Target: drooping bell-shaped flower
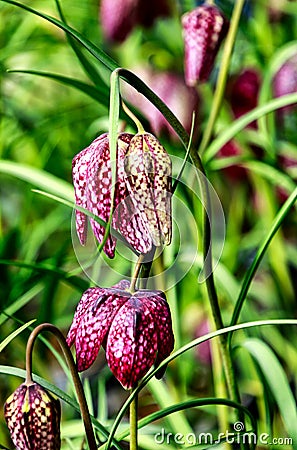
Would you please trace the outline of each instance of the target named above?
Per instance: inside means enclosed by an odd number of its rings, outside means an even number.
[[[205,3],[182,16],[182,22],[185,51],[185,78],[187,86],[194,86],[199,82],[203,82],[208,80],[211,71],[214,65],[215,58],[218,52],[220,45],[226,34],[228,29],[228,21],[216,6]]]
[[[4,406],[4,414],[10,433],[13,442],[17,450],[59,450],[61,445],[60,434],[60,423],[61,413],[60,402],[42,387],[36,383],[22,383],[11,396],[7,400]]]
[[[90,288],[83,295],[76,310],[73,321],[67,336],[67,342],[69,346],[75,343],[77,366],[80,372],[90,367],[97,357],[101,344],[106,350],[106,356],[109,367],[115,376],[126,389],[134,387],[137,383],[147,372],[154,363],[157,367],[173,350],[174,341],[170,311],[164,292],[159,291],[139,290],[133,293],[128,291],[129,281],[123,280],[112,288]],[[163,375],[164,371],[157,373],[159,378]]]
[[[112,227],[121,234],[132,247],[140,253],[147,254],[151,249],[153,244],[157,246],[163,243],[169,244],[171,236],[171,164],[170,159],[165,150],[154,136],[146,133],[134,136],[127,133],[120,133],[117,141],[116,182],[113,188],[110,155],[109,138],[106,133],[96,139],[73,159],[73,180],[77,205],[89,211],[99,218],[106,222],[109,220],[112,204],[112,189],[114,189],[114,197]],[[87,218],[86,213],[76,210],[76,227],[78,236],[82,245],[86,243],[87,227]],[[105,233],[105,227],[91,218],[90,221],[93,232],[97,240],[101,243]],[[116,240],[110,233],[104,245],[104,250],[108,257],[112,258],[114,256]],[[135,179],[144,176],[144,171],[147,179],[138,186]],[[136,170],[138,177],[133,175]],[[151,184],[147,181],[151,179]],[[139,142],[136,146],[135,141]]]

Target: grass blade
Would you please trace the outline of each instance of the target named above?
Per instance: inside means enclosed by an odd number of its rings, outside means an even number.
[[[3,340],[0,344],[0,352],[2,352],[5,347],[19,334],[24,330],[27,328],[36,321],[36,319],[32,319],[34,320],[29,321],[13,332]]]
[[[247,349],[261,370],[271,390],[280,411],[286,429],[289,437],[292,438],[293,442],[292,446],[294,450],[297,450],[297,430],[296,426],[297,422],[297,414],[296,403],[292,393],[284,370],[272,350],[263,342],[255,338],[249,338],[241,346]]]

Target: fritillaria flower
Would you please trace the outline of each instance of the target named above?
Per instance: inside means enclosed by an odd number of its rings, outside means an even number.
[[[148,133],[134,135],[126,133],[121,133],[118,138],[117,149],[117,177],[115,187],[112,227],[121,234],[132,247],[140,253],[146,254],[151,250],[153,245],[169,244],[171,237],[171,163],[168,154],[155,137]],[[86,209],[105,222],[109,220],[111,210],[112,194],[112,179],[109,140],[108,134],[103,134],[96,139],[73,159],[73,179],[76,201],[77,205]],[[86,242],[88,218],[82,211],[76,210],[76,227],[78,236],[82,246]],[[105,227],[91,218],[90,223],[97,241],[102,242],[105,232]],[[110,233],[104,245],[104,250],[108,257],[113,258],[115,251],[116,239]]]
[[[273,88],[273,93],[275,97],[280,97],[292,93],[297,92],[297,54],[295,54],[285,61],[285,62],[280,68],[274,76],[272,88]],[[278,113],[284,114],[296,109],[296,105],[289,105],[278,110]]]
[[[195,86],[198,81],[203,82],[208,80],[211,71],[214,65],[215,58],[218,52],[220,45],[226,34],[228,29],[228,21],[216,6],[205,3],[189,12],[183,15],[182,19],[183,33],[185,49],[185,78],[187,86]]]
[[[164,293],[160,291],[139,290],[133,293],[128,291],[129,281],[123,280],[111,288],[101,288],[97,287],[88,289],[83,295],[77,307],[72,324],[68,333],[67,342],[69,346],[75,343],[77,367],[79,371],[87,370],[96,359],[101,345],[106,349],[106,356],[109,367],[115,376],[126,389],[134,387],[137,383],[147,372],[154,363],[156,367],[172,352],[174,344],[170,311]],[[161,370],[157,374],[160,378],[165,371]]]
[[[59,450],[61,445],[60,436],[60,419],[61,415],[60,402],[53,397],[52,395],[39,385],[31,382],[21,384],[11,396],[7,400],[4,406],[4,414],[10,433],[13,442],[17,450]]]

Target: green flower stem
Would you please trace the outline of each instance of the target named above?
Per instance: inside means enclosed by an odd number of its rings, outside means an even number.
[[[242,9],[244,5],[245,0],[237,0],[233,12],[228,33],[225,42],[222,54],[220,70],[218,76],[216,87],[212,103],[211,111],[208,120],[198,151],[201,156],[206,149],[210,141],[215,123],[221,106],[224,94],[230,61],[234,44]]]
[[[130,450],[137,450],[138,448],[138,426],[137,422],[138,418],[138,394],[136,394],[130,404]]]
[[[124,111],[132,120],[135,124],[137,128],[139,134],[144,133],[144,129],[143,126],[140,121],[135,115],[128,107],[122,100],[121,105]]]
[[[78,400],[85,429],[86,435],[90,450],[96,450],[97,448],[95,437],[87,404],[82,384],[77,371],[75,363],[73,359],[72,354],[61,331],[55,326],[49,323],[43,323],[35,328],[30,335],[27,343],[26,354],[26,383],[32,383],[32,359],[33,347],[36,339],[39,334],[44,331],[49,331],[56,337],[63,351],[64,355],[69,367],[76,391]]]
[[[142,253],[138,258],[134,271],[132,276],[129,290],[132,295],[135,291],[136,282],[137,282],[142,266],[142,264],[144,260],[144,256]]]

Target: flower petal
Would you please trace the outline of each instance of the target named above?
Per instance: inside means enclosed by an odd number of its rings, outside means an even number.
[[[88,164],[90,160],[92,152],[92,148],[88,147],[82,151],[73,158],[72,165],[72,172],[73,182],[75,194],[76,203],[77,205],[86,209],[87,207],[87,198],[86,194],[87,176],[86,177]],[[76,210],[76,228],[79,239],[81,244],[84,245],[86,241],[87,231],[87,217],[83,212]]]
[[[115,208],[113,216],[113,227],[122,234],[130,245],[140,253],[148,253],[152,247],[152,240],[147,225],[135,208],[127,187],[125,179],[124,162],[128,147],[127,143],[130,143],[133,136],[129,134],[129,140],[127,140],[126,134],[120,134],[118,142],[117,181],[116,189]],[[125,143],[123,140],[125,137]]]
[[[156,367],[166,358],[170,355],[174,347],[174,336],[172,328],[172,323],[170,310],[164,293],[160,291],[152,291],[140,290],[137,294],[138,298],[142,299],[144,298],[147,305],[153,313],[154,321],[157,332],[158,346],[158,353],[154,365]],[[160,378],[165,374],[166,366],[156,373],[156,378]]]
[[[100,347],[105,339],[113,319],[123,304],[127,301],[131,294],[123,290],[110,288],[106,289],[101,289],[99,296],[95,294],[94,297],[94,303],[90,305],[83,315],[78,328],[75,339],[76,356],[78,371],[83,371],[90,367],[97,357]]]
[[[108,365],[115,376],[126,389],[132,388],[146,373],[152,365],[156,357],[157,347],[157,332],[154,325],[154,319],[150,311],[144,303],[135,296],[132,296],[121,308],[116,315],[112,323],[108,334],[107,343],[106,354]]]
[[[107,222],[109,218],[111,207],[111,185],[112,181],[109,143],[109,139],[106,133],[99,141],[95,140],[90,146],[92,150],[92,154],[88,164],[86,176],[87,180],[86,192],[87,202],[87,209],[98,217]],[[90,218],[91,227],[98,242],[102,242],[105,232],[105,228],[94,220]],[[110,234],[104,246],[104,250],[108,257],[112,258],[114,257],[115,241]]]
[[[164,242],[169,244],[171,237],[171,219],[170,215],[171,203],[169,194],[171,181],[170,177],[171,173],[171,163],[168,154],[154,136],[148,133],[134,135],[136,136],[131,140],[124,164],[127,185],[135,208],[140,215],[144,223],[149,230],[154,245],[159,246]]]
[[[97,302],[97,300],[104,291],[104,289],[98,288],[90,288],[85,291],[80,300],[77,306],[71,326],[68,332],[66,340],[69,347],[71,347],[75,341],[75,338],[82,319],[89,308],[91,307],[92,303]]]

